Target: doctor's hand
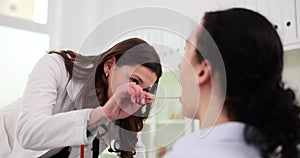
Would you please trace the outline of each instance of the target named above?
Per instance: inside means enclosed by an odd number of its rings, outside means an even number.
[[[113,121],[114,120],[125,118],[131,115],[144,105],[144,104],[149,103],[153,100],[149,98],[153,95],[149,93],[143,91],[142,88],[135,83],[134,82],[130,82],[130,83],[122,85],[116,89],[116,90],[113,95],[102,108],[102,109],[104,113],[108,119]]]

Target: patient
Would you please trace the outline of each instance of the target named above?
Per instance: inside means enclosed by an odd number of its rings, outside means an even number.
[[[300,158],[299,152],[300,132],[299,106],[296,105],[294,92],[290,89],[286,87],[282,81],[283,59],[283,48],[279,37],[272,25],[266,18],[255,12],[245,9],[234,9],[226,10],[206,13],[202,21],[202,25],[198,27],[186,42],[185,57],[180,64],[181,74],[180,81],[182,85],[182,93],[181,100],[183,107],[183,114],[187,116],[200,120],[200,131],[184,136],[176,142],[172,151],[165,156],[168,158],[197,157],[212,158]],[[195,95],[190,93],[193,87],[197,87],[198,95],[195,100]],[[221,55],[224,65],[217,60],[218,54]],[[218,49],[213,49],[214,43],[209,42],[210,38],[214,41]],[[225,67],[226,76],[223,72]],[[196,83],[191,82],[194,78]]]

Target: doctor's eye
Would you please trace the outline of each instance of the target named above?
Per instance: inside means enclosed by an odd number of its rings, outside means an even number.
[[[130,81],[133,82],[135,82],[138,86],[139,82],[138,80],[134,78],[130,78]]]
[[[144,92],[148,92],[149,93],[150,92],[150,88],[144,88],[143,90]]]

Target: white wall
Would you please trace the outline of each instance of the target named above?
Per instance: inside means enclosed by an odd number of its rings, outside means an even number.
[[[80,47],[83,41],[90,31],[92,31],[97,25],[106,20],[110,17],[119,13],[137,8],[144,7],[159,7],[171,9],[186,15],[197,22],[200,21],[204,11],[217,9],[218,5],[217,1],[207,0],[185,0],[187,1],[179,0],[125,0],[127,1],[119,0],[91,0],[87,1],[81,0],[53,0],[56,2],[53,6],[55,11],[52,13],[50,13],[50,21],[52,26],[52,30],[51,49],[68,49],[79,50]]]
[[[206,0],[189,0],[185,1],[179,0],[125,0],[87,0],[49,0],[48,24],[46,25],[38,24],[23,20],[15,19],[11,17],[5,17],[0,14],[0,25],[42,33],[50,35],[50,50],[70,49],[78,51],[80,50],[82,44],[90,32],[94,30],[97,25],[102,23],[114,15],[119,14],[125,11],[132,10],[136,8],[147,7],[158,7],[171,9],[186,15],[197,22],[200,20],[204,10],[213,10],[217,5],[216,1]],[[16,98],[21,97],[29,74],[33,66],[40,57],[49,49],[48,46],[41,45],[35,46],[37,43],[32,40],[26,40],[29,44],[26,45],[42,49],[36,52],[30,51],[27,52],[27,58],[33,60],[29,61],[28,59],[24,65],[31,65],[19,70],[11,61],[9,66],[3,66],[2,62],[0,64],[2,67],[1,72],[16,72],[15,69],[17,69],[23,76],[12,77],[8,75],[2,79],[0,85],[1,89],[0,94],[2,95],[0,104],[3,106],[15,100]],[[95,54],[99,53],[111,39],[106,39],[100,32],[95,40],[91,39],[91,43],[97,48]],[[170,36],[165,38],[164,43],[168,43],[174,49],[179,48],[183,49],[183,42]],[[15,57],[22,55],[21,51],[12,51],[12,48],[8,51],[4,51],[1,48],[3,55],[0,60],[2,61],[10,56]],[[122,24],[116,24],[104,30],[104,33],[113,33],[116,29],[120,28]],[[157,41],[160,37],[154,33],[151,33],[152,41]],[[9,47],[9,44],[4,44],[10,40],[6,40],[3,35],[4,45]],[[17,85],[12,79],[17,77],[19,81]],[[15,48],[21,48],[21,46],[15,42],[11,43],[19,46]],[[146,21],[150,17],[145,17],[144,21]],[[20,35],[15,37],[20,39]],[[184,26],[186,24],[183,24],[178,27]],[[175,63],[168,65],[177,65]],[[177,60],[168,60],[171,61],[179,61]],[[32,53],[30,56],[28,52]],[[12,73],[15,74],[21,74],[19,73]],[[8,57],[7,53],[10,53]],[[8,91],[10,91],[8,96]]]

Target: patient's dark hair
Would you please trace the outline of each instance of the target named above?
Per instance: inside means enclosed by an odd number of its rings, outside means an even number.
[[[69,50],[56,52],[55,50],[48,53],[51,54],[56,53],[63,57],[68,74],[70,79],[74,80],[76,82],[83,83],[84,85],[80,95],[78,95],[76,101],[79,101],[82,96],[85,101],[85,108],[94,108],[98,106],[104,106],[104,105],[108,99],[107,94],[108,85],[103,68],[105,62],[111,57],[115,56],[117,61],[116,65],[119,67],[126,65],[139,65],[147,67],[156,74],[157,78],[156,82],[157,84],[162,74],[162,70],[159,57],[154,48],[144,41],[138,38],[132,38],[123,41],[117,44],[102,54],[95,56],[85,56]],[[122,130],[119,131],[119,139],[115,141],[118,147],[114,146],[113,152],[117,152],[121,158],[132,158],[135,153],[135,146],[138,140],[136,131],[137,132],[141,131],[143,127],[143,122],[148,116],[151,108],[151,104],[147,104],[132,115],[126,118],[115,121],[116,123]],[[151,93],[155,93],[156,89],[156,85],[151,89]]]
[[[290,88],[286,88],[282,80],[283,60],[283,47],[279,37],[272,24],[264,17],[256,12],[245,9],[234,8],[227,10],[206,13],[203,19],[203,26],[208,32],[216,44],[220,52],[224,62],[227,79],[226,97],[224,107],[228,114],[230,120],[243,122],[247,125],[244,131],[244,135],[246,142],[258,148],[263,158],[299,158],[300,127],[299,108],[296,103],[295,94]],[[199,30],[197,37],[197,48],[202,48],[196,52],[200,63],[207,55],[207,60],[211,60],[209,55],[216,52],[200,52],[209,46],[204,42],[206,41]],[[212,66],[217,65],[217,63],[212,63]],[[213,68],[218,71],[217,67]],[[201,55],[200,53],[207,53]]]

